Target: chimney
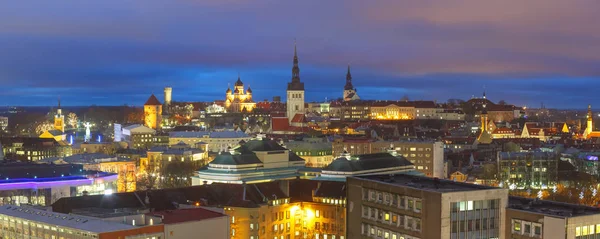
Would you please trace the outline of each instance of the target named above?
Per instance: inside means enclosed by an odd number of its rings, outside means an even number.
[[[245,201],[246,201],[246,191],[247,187],[245,186],[247,186],[245,181],[243,181],[243,196],[242,200]]]

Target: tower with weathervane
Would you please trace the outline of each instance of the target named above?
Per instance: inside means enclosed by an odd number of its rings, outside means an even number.
[[[346,83],[344,87],[343,98],[344,102],[345,101],[359,100],[360,99],[352,83],[352,77],[350,71],[350,65],[348,65],[347,73],[346,78]]]
[[[58,100],[58,107],[56,113],[54,117],[54,126],[55,130],[62,132],[66,131],[65,130],[65,125],[64,116],[62,113],[62,111],[60,101],[60,97]]]
[[[300,81],[300,75],[299,77],[300,71],[298,65],[298,59],[296,47],[296,43],[294,43],[294,52],[292,74],[292,80],[288,83],[287,90],[287,116],[290,123],[296,114],[305,114],[304,103],[304,83]]]

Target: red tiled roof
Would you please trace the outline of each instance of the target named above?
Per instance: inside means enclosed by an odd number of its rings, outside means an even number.
[[[496,128],[493,132],[492,134],[511,134],[515,132],[512,129],[503,127],[501,128]]]
[[[202,208],[195,208],[191,209],[185,209],[171,210],[156,212],[148,213],[145,215],[152,216],[163,216],[162,223],[167,224],[172,224],[186,222],[195,221],[199,221],[213,218],[222,217],[226,216],[224,214],[212,211]]]
[[[306,118],[304,114],[295,114],[294,117],[293,117],[291,122],[294,123],[302,123],[306,122]]]
[[[160,101],[156,98],[154,94],[152,94],[149,98],[144,105],[162,105],[162,103],[160,103]]]
[[[274,131],[287,131],[290,127],[289,122],[287,117],[272,117],[272,124],[271,124],[273,132]]]

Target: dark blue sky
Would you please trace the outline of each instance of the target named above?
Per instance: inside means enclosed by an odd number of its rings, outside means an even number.
[[[367,99],[399,99],[404,95],[417,99],[445,101],[449,98],[467,98],[481,94],[485,85],[489,99],[536,107],[543,101],[548,107],[583,108],[589,103],[600,105],[600,32],[596,23],[600,22],[600,3],[592,0],[513,0],[491,1],[469,0],[373,1],[353,0],[301,1],[261,0],[204,0],[200,1],[128,0],[79,1],[68,0],[58,3],[54,1],[11,1],[3,3],[0,12],[0,105],[50,105],[60,94],[64,105],[142,105],[152,92],[162,99],[163,86],[173,86],[173,98],[177,101],[209,101],[223,98],[227,84],[235,81],[239,71],[243,82],[252,86],[256,100],[270,99],[275,95],[285,96],[285,87],[291,76],[293,41],[297,38],[302,82],[306,85],[307,100],[319,101],[329,97],[341,97],[347,64],[351,64],[354,82],[361,97]]]

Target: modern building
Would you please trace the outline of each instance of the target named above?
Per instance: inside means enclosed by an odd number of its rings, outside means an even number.
[[[285,147],[287,148],[306,161],[306,166],[309,167],[321,168],[327,166],[333,161],[334,157],[332,153],[332,142],[331,142],[325,138],[318,138],[306,137],[301,141],[290,141],[285,143]]]
[[[2,148],[5,158],[8,159],[26,161],[35,161],[50,157],[63,157],[72,155],[72,150],[71,146],[61,141],[60,142],[53,139],[44,138],[22,137],[0,137],[0,143],[3,147]]]
[[[344,101],[360,100],[360,97],[358,96],[356,88],[355,89],[352,83],[352,77],[350,71],[350,65],[348,65],[348,67],[346,77],[346,83],[344,87],[343,98]]]
[[[0,207],[0,215],[4,218],[0,222],[4,226],[0,228],[0,238],[52,238],[73,239],[88,238],[111,239],[123,238],[132,239],[176,239],[193,238],[202,232],[202,238],[208,238],[225,239],[229,238],[229,217],[222,213],[200,208],[181,209],[153,212],[147,210],[128,213],[117,210],[103,210],[83,211],[67,214],[42,210],[31,207],[22,207],[10,205]],[[79,215],[80,212],[87,215]]]
[[[128,158],[112,156],[100,153],[87,153],[83,154],[77,154],[66,157],[54,157],[48,158],[38,161],[38,163],[57,164],[77,164],[82,165],[84,170],[113,173],[118,175],[117,184],[117,192],[131,192],[136,190],[137,168],[137,162]]]
[[[234,147],[238,145],[242,141],[247,141],[253,138],[244,132],[240,131],[174,131],[169,133],[169,145],[175,145],[181,142],[191,146],[200,145],[204,145],[205,149],[211,152],[220,152],[230,147]]]
[[[128,148],[148,148],[156,145],[160,143],[157,136],[156,130],[143,125],[138,124],[134,124],[126,126],[114,123],[114,127],[115,131],[114,136],[114,142],[122,142],[126,143]]]
[[[391,145],[395,150],[399,156],[403,156],[416,166],[416,169],[429,177],[445,178],[448,176],[444,174],[444,143],[437,141],[421,141],[417,140],[395,141],[376,141],[364,138],[362,139],[335,139],[332,145],[333,153],[334,156],[340,156],[344,151],[354,155],[371,154],[375,153],[388,152]]]
[[[0,167],[0,183],[0,205],[13,204],[17,205],[24,204],[31,204],[35,205],[48,206],[60,198],[65,197],[111,193],[117,191],[116,185],[118,177],[118,174],[84,170],[82,165],[67,164],[57,165],[26,163],[3,163]]]
[[[559,156],[553,153],[541,152],[499,152],[497,157],[498,173],[497,175],[498,181],[503,187],[517,189],[526,189],[530,188],[537,189],[544,189],[551,188],[558,183],[558,164]]]
[[[312,171],[305,168],[305,161],[297,155],[289,150],[284,148],[275,141],[260,137],[255,138],[239,146],[220,153],[208,165],[208,167],[199,170],[192,179],[192,185],[199,185],[215,183],[226,183],[237,184],[267,182],[278,180],[292,179],[303,176],[302,171]],[[313,170],[317,172],[320,170]]]
[[[549,201],[534,199],[515,197],[509,197],[509,204],[506,210],[505,229],[506,238],[530,239],[541,238],[564,239],[598,238],[600,235],[600,209],[593,207]]]
[[[162,122],[162,103],[152,94],[149,98],[144,105],[144,125],[152,129],[160,129]]]
[[[462,183],[425,177],[402,175],[378,175],[372,176],[351,177],[347,179],[347,238],[377,238],[400,239],[437,238],[441,239],[462,238],[505,238],[505,226],[504,217],[508,200],[508,190],[471,184]]]
[[[155,225],[139,226],[116,222],[106,221],[94,218],[58,213],[37,209],[30,207],[22,207],[11,205],[5,205],[0,207],[0,214],[4,218],[0,222],[3,226],[0,229],[0,237],[5,238],[61,238],[65,239],[94,238],[104,239],[115,238],[141,239],[152,238],[164,238],[163,225]]]
[[[241,112],[252,112],[256,106],[256,104],[252,98],[252,91],[250,87],[247,88],[246,92],[244,92],[244,83],[240,80],[240,76],[238,74],[238,78],[234,85],[234,89],[233,91],[228,87],[226,91],[225,106],[228,112],[238,113]]]

